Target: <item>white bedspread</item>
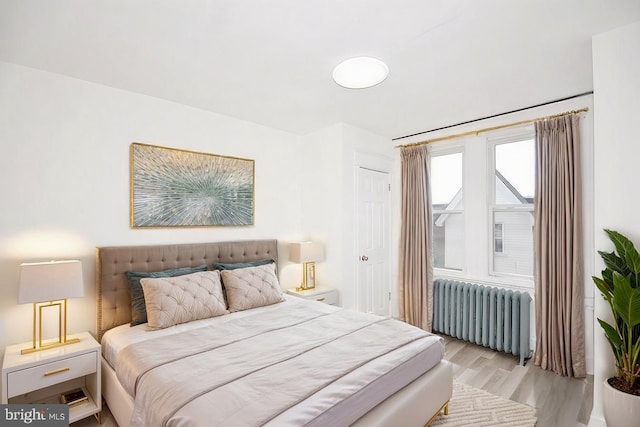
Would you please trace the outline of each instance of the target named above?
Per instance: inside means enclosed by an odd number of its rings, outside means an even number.
[[[443,347],[438,337],[395,320],[344,310],[318,303],[299,300],[244,312],[232,320],[229,314],[224,321],[204,322],[172,330],[130,332],[132,344],[122,344],[128,340],[116,339],[118,351],[104,347],[123,387],[135,398],[131,426],[153,425],[184,426],[208,425],[235,426],[265,425],[269,422],[280,425],[348,425],[380,401],[432,367],[442,357]],[[388,391],[384,398],[378,394],[374,401],[362,402],[370,386],[385,377]],[[358,402],[356,411],[345,408],[344,401]],[[393,378],[394,371],[399,371],[400,380]]]

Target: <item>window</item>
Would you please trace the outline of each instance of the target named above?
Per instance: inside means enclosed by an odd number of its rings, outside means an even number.
[[[503,225],[505,224],[499,223],[494,223],[494,254],[504,254],[504,242]]]
[[[434,266],[438,275],[488,282],[512,283],[524,286],[532,286],[533,266],[533,235],[535,167],[534,132],[530,126],[500,132],[429,145],[431,157],[431,182],[433,225],[433,246]]]
[[[535,158],[533,137],[522,140],[507,139],[508,142],[490,143],[494,157],[493,162],[493,191],[492,212],[494,235],[494,250],[491,273],[524,276],[533,276],[533,241]],[[496,235],[498,227],[500,231],[500,239],[499,244]],[[500,244],[500,251],[496,250]]]
[[[462,151],[433,156],[431,160],[431,182],[432,202],[434,267],[452,270],[461,270],[464,262],[464,225],[463,221],[464,201],[462,187],[462,174],[463,158]]]

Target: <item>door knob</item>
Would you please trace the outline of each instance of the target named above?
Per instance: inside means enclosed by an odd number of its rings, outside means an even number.
[[[361,255],[361,260],[364,261],[368,261],[368,256],[364,255],[362,257]]]

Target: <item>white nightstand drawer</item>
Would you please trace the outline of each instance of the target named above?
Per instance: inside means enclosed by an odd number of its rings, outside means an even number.
[[[91,352],[68,358],[34,367],[8,373],[8,385],[7,390],[9,398],[23,394],[82,376],[96,372],[97,366],[97,352]]]
[[[324,287],[316,287],[306,290],[288,289],[287,294],[295,296],[301,298],[309,300],[313,300],[325,303],[331,305],[338,305],[338,291],[332,288]]]
[[[316,295],[313,296],[308,298],[308,299],[322,302],[326,304],[333,305],[337,305],[338,301],[338,296],[337,292],[333,291],[329,292],[328,292]]]

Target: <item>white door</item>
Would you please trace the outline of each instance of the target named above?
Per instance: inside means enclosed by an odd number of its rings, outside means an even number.
[[[389,173],[358,167],[358,249],[357,288],[356,292],[357,310],[382,315],[389,315],[390,286],[389,269],[389,216],[390,182]]]

